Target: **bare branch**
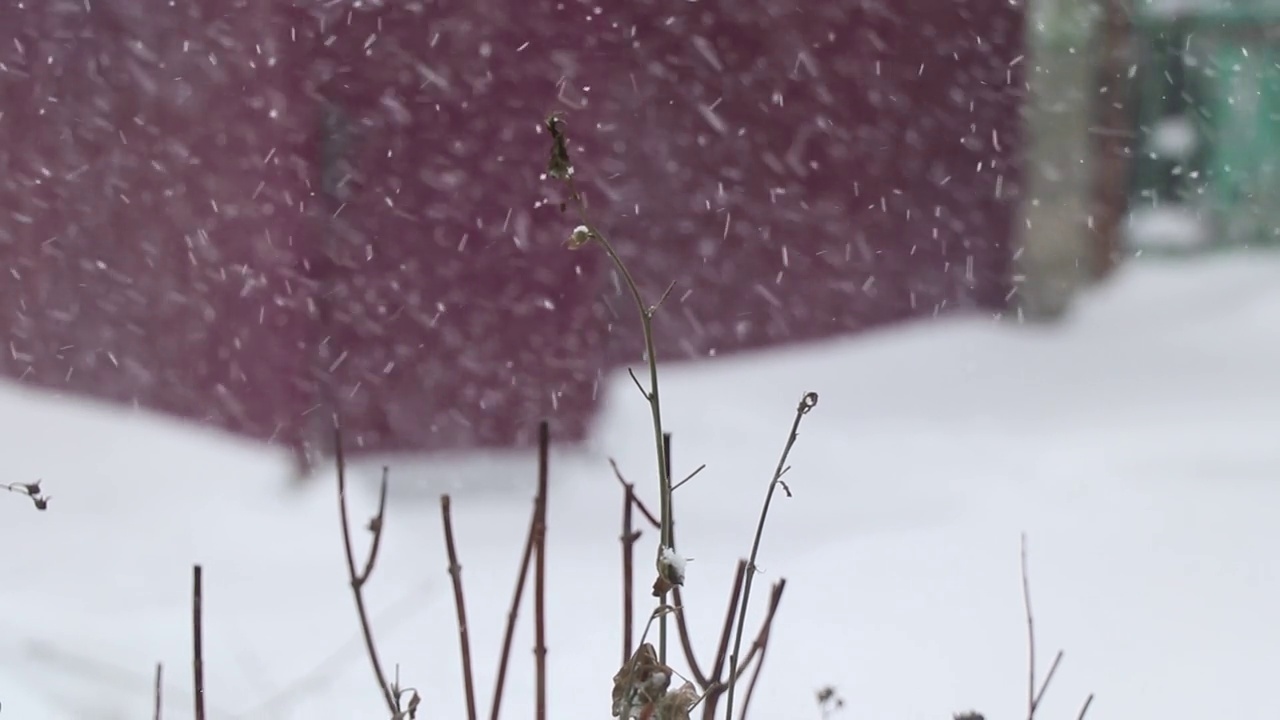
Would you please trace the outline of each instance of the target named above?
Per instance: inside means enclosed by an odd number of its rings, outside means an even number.
[[[195,720],[206,720],[203,650],[202,615],[203,611],[202,566],[196,563],[193,567],[192,614],[193,640],[194,711]]]
[[[767,517],[775,491],[781,484],[781,478],[785,470],[790,452],[798,438],[800,425],[803,419],[818,403],[818,395],[814,392],[807,392],[799,401],[790,431],[769,486],[757,526],[748,560],[747,572],[743,586],[733,650],[730,656],[730,673],[728,684],[725,716],[726,720],[732,720],[733,702],[736,683],[740,673],[739,664],[741,643],[744,630],[753,578],[757,570],[757,559]]]
[[[341,529],[349,582],[353,595],[362,634],[371,666],[390,716],[394,717],[400,712],[395,689],[387,680],[376,645],[363,592],[363,588],[375,564],[385,521],[385,506],[387,490],[387,475],[385,471],[382,478],[378,513],[368,525],[373,535],[369,556],[362,571],[357,569],[348,509],[345,459],[340,425],[335,420],[334,441]]]
[[[153,692],[154,699],[153,720],[161,720],[162,716],[162,689],[163,667],[162,663],[156,663]]]
[[[650,511],[640,498],[632,493],[634,505],[651,525],[655,529],[661,529],[661,523],[658,517]],[[629,487],[635,488],[633,484],[627,482],[623,476],[615,460],[610,457],[609,462],[618,481],[624,488]]]
[[[1020,562],[1024,604],[1028,636],[1028,720],[1033,720],[1042,698],[1064,654],[1062,650],[1058,651],[1052,664],[1042,683],[1037,686],[1036,659],[1036,641],[1032,609],[1028,567],[1027,536],[1023,533],[1020,539]]]
[[[640,319],[643,334],[645,355],[649,371],[649,388],[645,395],[651,410],[654,445],[656,453],[661,525],[660,547],[672,547],[671,532],[671,479],[665,468],[664,433],[658,379],[658,363],[650,308],[645,302],[638,285],[615,247],[591,220],[586,203],[576,184],[574,170],[569,153],[564,119],[558,115],[551,115],[543,124],[553,139],[547,174],[564,183],[582,224],[584,232],[575,232],[570,247],[579,247],[591,241],[603,248],[617,270],[632,298]],[[659,621],[658,659],[665,665],[667,650],[667,622],[664,614]],[[664,592],[658,601],[665,605],[666,599]]]
[[[694,478],[706,468],[706,464],[702,464],[682,480],[677,483],[673,484],[672,489],[673,492],[677,490],[682,486]]]
[[[1089,709],[1094,699],[1094,694],[1090,693],[1086,699],[1077,716],[1077,720],[1084,720]]]
[[[633,382],[643,397],[644,396],[649,401],[651,397],[650,394],[643,386],[633,370],[628,367],[628,373]]]
[[[626,664],[631,654],[634,625],[634,547],[641,535],[640,531],[633,529],[633,517],[635,504],[634,486],[624,482],[624,500],[622,522],[622,531],[619,539],[622,547],[623,599],[623,636],[622,663]]]
[[[477,720],[473,670],[463,588],[461,576],[461,566],[458,560],[452,522],[450,496],[446,494],[440,497],[442,520],[449,566],[448,571],[451,577],[458,622],[459,638],[463,668],[465,696],[468,720]]]
[[[547,514],[546,480],[549,476],[549,425],[544,421],[539,428],[538,476],[540,501],[536,512],[534,589],[535,597],[535,720],[547,720],[546,613],[546,548]]]
[[[544,420],[539,430],[539,460],[536,494],[528,532],[512,601],[509,610],[503,640],[490,716],[491,720],[499,720],[501,704],[504,694],[505,682],[520,605],[531,566],[542,510],[547,498],[548,479],[545,465],[540,459],[549,451],[549,433]]]
[[[648,309],[648,313],[651,317],[655,314],[671,293],[676,285],[676,281],[672,280],[662,294],[657,302]]]

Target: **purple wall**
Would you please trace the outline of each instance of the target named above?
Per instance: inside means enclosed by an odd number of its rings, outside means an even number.
[[[624,252],[651,298],[678,282],[658,321],[663,358],[686,358],[817,338],[961,306],[1002,307],[1007,294],[1020,138],[1022,10],[1004,0],[840,0],[808,4],[736,0],[592,3],[494,0],[430,3],[185,2],[176,8],[134,0],[48,1],[33,9],[0,8],[0,251],[11,277],[0,285],[4,374],[54,389],[138,404],[290,445],[321,436],[332,406],[343,412],[351,442],[366,450],[461,448],[525,443],[544,415],[562,440],[585,434],[600,372],[639,358],[638,328],[599,253],[566,251],[561,244],[577,220],[558,211],[561,188],[540,177],[549,144],[539,122],[550,110],[564,111],[593,214]]]

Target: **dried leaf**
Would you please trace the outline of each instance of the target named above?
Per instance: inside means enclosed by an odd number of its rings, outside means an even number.
[[[652,717],[652,705],[665,695],[673,673],[671,669],[658,661],[656,651],[651,643],[643,643],[613,678],[613,716],[625,719]]]
[[[657,703],[656,712],[657,720],[690,720],[690,711],[699,700],[699,695],[695,687],[687,680],[679,689],[662,697]]]

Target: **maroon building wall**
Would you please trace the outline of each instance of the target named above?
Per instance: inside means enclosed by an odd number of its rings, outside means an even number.
[[[592,213],[625,253],[650,298],[677,282],[658,323],[663,357],[684,358],[812,339],[956,307],[1001,307],[1008,290],[1017,170],[1022,10],[1005,0],[791,3],[776,0],[596,3],[493,0],[432,3],[186,2],[174,7],[135,0],[53,1],[29,9],[0,8],[0,255],[11,278],[0,285],[1,372],[34,385],[140,405],[291,445],[323,437],[334,408],[343,414],[351,443],[367,450],[468,448],[526,443],[538,419],[550,417],[558,438],[581,438],[591,417],[599,373],[639,357],[634,316],[598,253],[566,251],[562,243],[577,220],[557,208],[563,189],[542,177],[549,140],[538,126],[549,111],[564,111]]]

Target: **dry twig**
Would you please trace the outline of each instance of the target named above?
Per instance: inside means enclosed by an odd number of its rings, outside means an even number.
[[[673,588],[673,610],[680,642],[691,675],[702,691],[705,702],[702,713],[705,720],[711,720],[715,717],[719,699],[727,688],[727,684],[722,677],[728,658],[728,648],[731,640],[748,561],[742,560],[738,564],[725,615],[723,628],[710,674],[703,672],[694,652],[687,614],[680,589]],[[752,667],[752,663],[759,657],[759,648],[766,645],[778,610],[785,581],[781,579],[772,589],[769,606],[755,640],[740,664],[739,677]],[[640,499],[632,495],[632,502],[641,515],[654,528],[659,528],[659,521]],[[615,463],[611,460],[615,476],[624,489],[633,486],[626,481]]]
[[[1028,635],[1028,665],[1029,669],[1028,686],[1028,720],[1033,720],[1045,692],[1063,657],[1063,650],[1058,651],[1042,683],[1037,684],[1036,661],[1036,642],[1031,602],[1027,554],[1027,539],[1025,533],[1021,536],[1020,562],[1024,605]]]
[[[500,655],[490,716],[491,720],[499,720],[501,704],[504,694],[505,682],[519,610],[537,541],[537,534],[544,515],[543,509],[547,500],[549,480],[547,463],[542,459],[549,456],[549,429],[545,421],[539,426],[539,457],[536,495],[515,589],[509,610]]]
[[[633,646],[634,606],[634,545],[641,536],[641,531],[633,529],[633,514],[635,506],[634,486],[623,481],[624,493],[622,532],[619,539],[622,549],[623,597],[623,637],[622,662],[626,662]]]
[[[163,664],[157,663],[155,670],[153,693],[154,699],[153,720],[161,720],[162,714],[162,690]]]
[[[377,512],[367,527],[373,536],[367,558],[362,568],[357,568],[348,509],[345,459],[340,425],[335,422],[334,435],[334,445],[342,538],[349,579],[367,654],[374,674],[390,716],[394,718],[403,715],[399,705],[398,692],[388,681],[377,649],[363,590],[375,566],[384,528],[388,485],[387,468],[383,469]]]
[[[535,720],[547,720],[547,675],[546,658],[547,654],[545,625],[546,611],[546,572],[545,568],[546,550],[547,510],[545,478],[549,477],[549,426],[544,421],[539,428],[539,449],[538,462],[539,494],[543,501],[537,504],[536,519],[535,576],[534,580],[535,592]]]
[[[1087,697],[1080,710],[1077,716],[1077,720],[1084,720],[1085,717],[1094,699],[1094,694],[1090,693]]]
[[[632,374],[633,379],[650,406],[656,455],[660,505],[660,548],[672,548],[671,479],[665,470],[664,436],[658,378],[658,367],[653,329],[653,318],[661,302],[651,305],[646,303],[634,278],[614,246],[590,219],[585,199],[577,186],[574,168],[570,159],[564,119],[554,113],[544,123],[552,139],[552,145],[547,172],[550,177],[564,182],[582,224],[573,233],[569,241],[569,248],[575,249],[591,242],[597,243],[605,252],[617,270],[632,298],[640,317],[649,374],[649,386],[647,391]],[[667,625],[665,614],[659,622],[658,660],[665,663],[667,651]],[[666,605],[666,592],[659,596],[659,605]]]
[[[194,687],[194,714],[195,720],[205,720],[206,716],[205,703],[205,690],[203,660],[203,640],[202,625],[203,603],[202,580],[202,567],[197,563],[193,568],[192,620],[193,632],[193,665]]]
[[[461,566],[458,560],[452,522],[450,496],[446,494],[440,497],[442,521],[449,564],[448,572],[451,576],[458,622],[458,628],[464,679],[465,698],[468,720],[477,720],[472,660],[469,639],[469,630],[466,616],[464,595],[461,574]]]
[[[726,720],[732,720],[732,714],[736,681],[740,675],[739,663],[741,644],[749,602],[753,578],[758,571],[757,560],[764,528],[776,488],[781,487],[787,496],[791,495],[790,489],[782,478],[788,469],[786,464],[791,450],[798,438],[800,424],[803,419],[818,403],[818,393],[808,392],[800,399],[788,437],[768,489],[753,540],[742,590],[742,600],[739,607],[737,624],[732,652],[729,657],[730,669],[726,703]]]

